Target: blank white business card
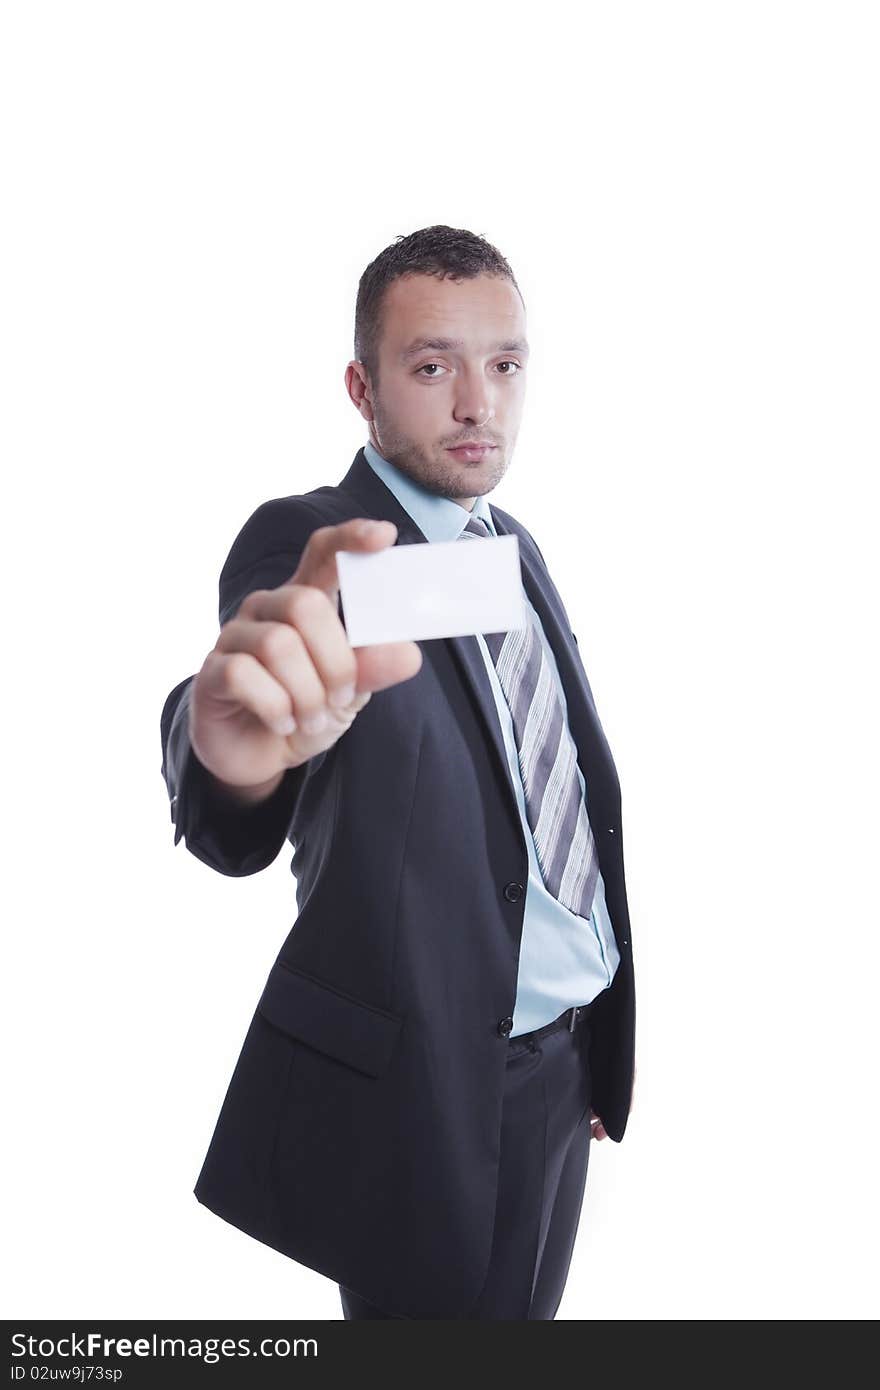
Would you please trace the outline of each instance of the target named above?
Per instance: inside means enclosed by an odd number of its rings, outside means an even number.
[[[527,626],[517,535],[509,535],[473,540],[398,544],[374,553],[339,551],[336,558],[346,631],[351,646],[507,631]]]

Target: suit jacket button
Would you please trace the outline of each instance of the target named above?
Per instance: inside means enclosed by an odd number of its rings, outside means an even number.
[[[517,902],[522,898],[524,889],[520,883],[512,882],[506,885],[504,889],[504,897],[511,902]]]
[[[512,1017],[505,1017],[498,1022],[497,1029],[499,1036],[506,1037],[511,1033],[513,1022]]]

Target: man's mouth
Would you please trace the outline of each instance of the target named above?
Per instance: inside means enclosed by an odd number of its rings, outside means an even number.
[[[492,445],[464,445],[451,448],[448,451],[461,461],[475,462],[480,461],[488,455],[496,446]]]

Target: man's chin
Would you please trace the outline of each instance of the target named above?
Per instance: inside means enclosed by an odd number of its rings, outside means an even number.
[[[506,470],[506,463],[500,468],[497,459],[490,464],[485,461],[471,463],[455,464],[449,473],[447,464],[448,475],[453,481],[456,489],[448,495],[466,498],[482,495],[494,489],[500,481]]]

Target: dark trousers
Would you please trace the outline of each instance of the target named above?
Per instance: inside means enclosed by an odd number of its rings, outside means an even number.
[[[508,1039],[503,1107],[499,1180],[492,1248],[485,1282],[477,1301],[464,1318],[484,1320],[554,1320],[564,1290],[581,1211],[589,1158],[591,1089],[588,1060],[590,1005],[578,1008],[573,1032],[570,1028],[571,1010],[546,1027]],[[344,1319],[395,1318],[340,1284]],[[576,1318],[587,1310],[573,1310]]]

